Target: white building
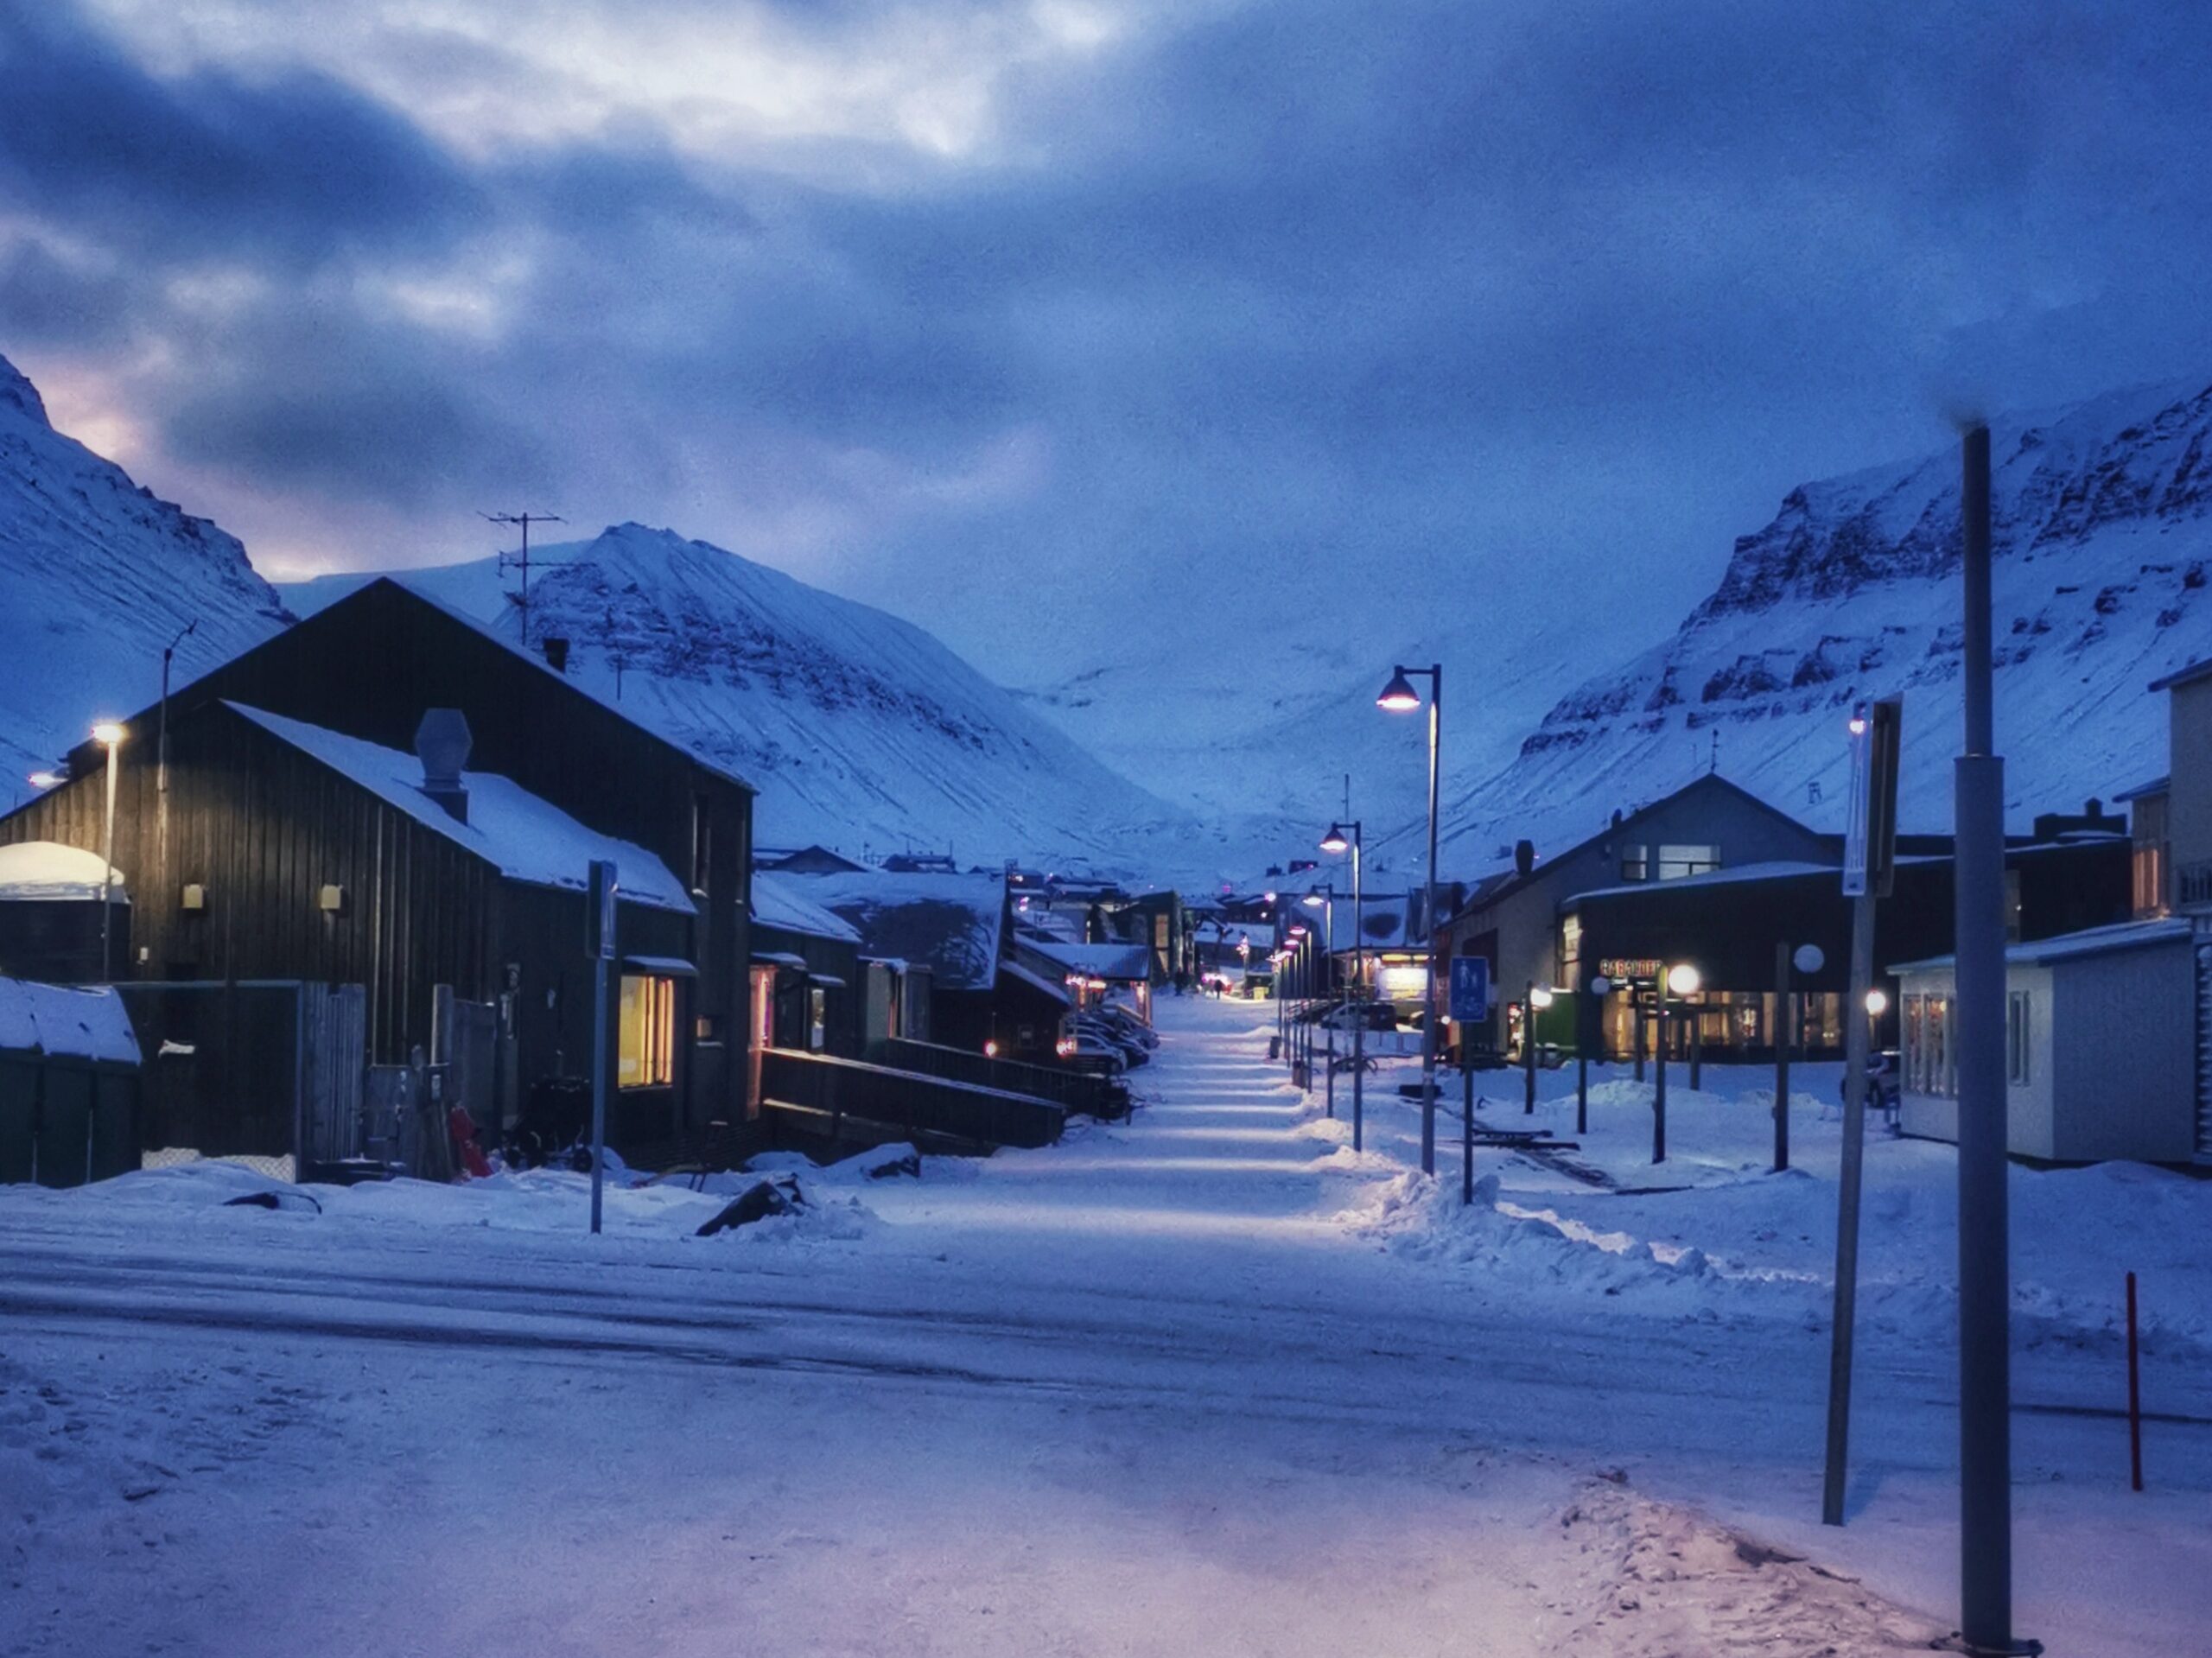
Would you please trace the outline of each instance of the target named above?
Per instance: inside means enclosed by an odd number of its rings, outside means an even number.
[[[2012,946],[2006,950],[2008,1151],[2016,1155],[2058,1161],[2117,1159],[2177,1163],[2212,1155],[2199,1118],[2197,1078],[2197,938],[2186,918],[2134,921]],[[1954,957],[1898,965],[1903,1041],[1900,1127],[1908,1134],[1955,1142],[1957,1124]]]

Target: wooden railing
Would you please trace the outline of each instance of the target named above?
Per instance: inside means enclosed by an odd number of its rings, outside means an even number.
[[[982,1054],[966,1050],[906,1039],[886,1039],[869,1044],[866,1057],[872,1064],[1026,1095],[1057,1104],[1066,1113],[1114,1119],[1128,1114],[1128,1096],[1125,1084],[1107,1077]]]
[[[768,1105],[791,1107],[823,1118],[823,1131],[833,1139],[868,1138],[888,1128],[916,1138],[939,1136],[988,1146],[1041,1147],[1059,1139],[1065,1114],[1062,1106],[1024,1093],[828,1055],[784,1049],[768,1049],[761,1054],[763,1093]]]

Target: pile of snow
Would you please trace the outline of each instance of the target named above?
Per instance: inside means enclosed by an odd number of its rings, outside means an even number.
[[[116,902],[129,903],[123,872],[111,868],[99,854],[54,842],[35,841],[0,846],[0,901],[99,901],[105,892]]]
[[[79,989],[0,977],[0,1051],[135,1064],[141,1062],[141,1051],[127,1012],[119,996],[110,988]]]

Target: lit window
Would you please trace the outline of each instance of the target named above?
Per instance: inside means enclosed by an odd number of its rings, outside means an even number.
[[[1716,845],[1679,845],[1663,844],[1659,847],[1655,878],[1662,881],[1715,871],[1721,867],[1719,848]]]
[[[810,986],[808,992],[807,1045],[810,1051],[818,1052],[826,1048],[827,999],[829,991],[822,986]]]
[[[626,1088],[666,1086],[673,1082],[674,1034],[676,1026],[676,984],[671,978],[626,975],[621,978],[618,1048],[618,1085]]]

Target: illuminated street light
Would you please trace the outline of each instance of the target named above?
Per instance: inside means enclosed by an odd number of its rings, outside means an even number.
[[[1429,683],[1427,732],[1428,789],[1427,882],[1423,904],[1423,924],[1427,937],[1427,978],[1423,1002],[1423,1028],[1421,1167],[1424,1174],[1435,1172],[1435,1083],[1437,1027],[1440,1022],[1437,1003],[1438,968],[1436,901],[1440,742],[1441,663],[1423,669],[1409,669],[1400,664],[1377,699],[1378,707],[1392,712],[1408,712],[1419,707],[1421,700],[1412,682],[1412,675],[1425,676]]]
[[[1878,1019],[1887,1010],[1888,998],[1885,991],[1878,988],[1868,989],[1865,1000],[1866,1009],[1870,1017]]]
[[[101,930],[101,982],[111,982],[111,955],[114,831],[118,778],[116,753],[125,735],[124,726],[111,720],[97,722],[92,729],[92,739],[105,746],[105,801]]]
[[[1668,970],[1668,988],[1676,995],[1687,996],[1697,994],[1701,985],[1701,975],[1698,969],[1693,965],[1683,962]]]
[[[1529,993],[1529,1000],[1533,1007],[1539,1009],[1550,1007],[1554,1002],[1554,992],[1551,988],[1539,985],[1531,988]]]
[[[1326,833],[1319,843],[1319,848],[1333,855],[1341,854],[1352,844],[1340,824],[1332,823]]]
[[[29,774],[29,780],[34,787],[42,790],[48,790],[57,786],[67,779],[64,775],[52,771],[40,771]]]

